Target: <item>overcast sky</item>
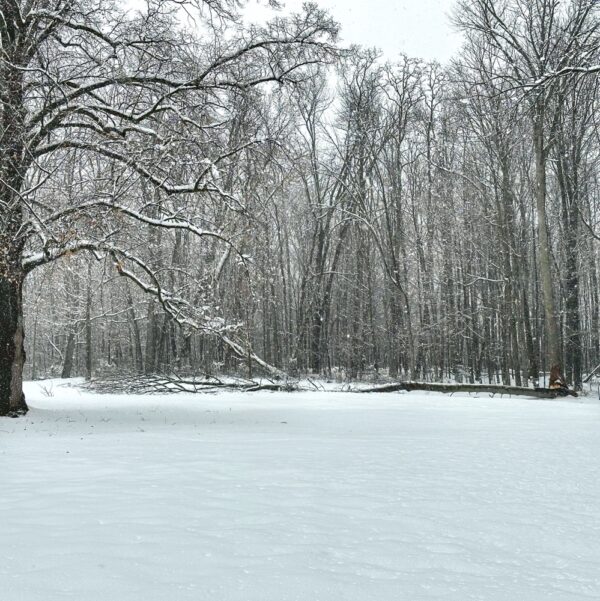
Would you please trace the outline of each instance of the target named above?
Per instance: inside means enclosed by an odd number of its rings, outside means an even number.
[[[455,32],[449,18],[449,14],[454,4],[454,0],[316,0],[318,4],[329,11],[341,25],[342,42],[348,45],[353,43],[381,48],[386,58],[394,59],[399,53],[445,63],[460,47],[460,35]],[[250,20],[264,20],[270,11],[260,2],[250,0],[246,13]],[[298,11],[304,0],[282,0],[286,6],[283,12]]]

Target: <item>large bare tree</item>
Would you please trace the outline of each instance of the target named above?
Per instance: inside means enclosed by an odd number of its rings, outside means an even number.
[[[22,388],[22,373],[24,361],[23,281],[34,268],[80,250],[110,255],[119,272],[158,297],[166,310],[189,327],[214,327],[214,322],[194,315],[195,305],[169,292],[139,256],[118,244],[119,236],[101,223],[115,218],[216,239],[230,244],[223,232],[189,216],[186,209],[192,202],[161,202],[151,211],[142,210],[107,189],[106,181],[142,180],[163,199],[202,195],[218,198],[243,212],[243,199],[224,187],[218,171],[235,154],[260,141],[246,138],[233,147],[210,146],[210,134],[226,116],[222,110],[224,94],[244,91],[267,82],[295,82],[305,66],[329,59],[337,27],[316,5],[306,5],[302,14],[249,29],[240,27],[236,0],[149,0],[142,12],[126,13],[110,0],[0,0],[0,415],[27,411]],[[64,163],[71,158],[83,166],[81,196],[68,202],[61,196],[57,178],[62,177]],[[92,172],[103,181],[87,182]],[[92,168],[93,158],[102,159],[102,165]],[[239,352],[239,344],[225,337]]]

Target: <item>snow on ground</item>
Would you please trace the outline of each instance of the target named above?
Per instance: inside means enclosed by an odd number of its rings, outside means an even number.
[[[419,601],[431,600],[574,601],[600,599],[600,405],[592,403],[425,394],[262,393],[122,397],[94,394],[58,384],[29,383],[26,390],[32,410],[25,419],[0,419],[0,598],[4,601],[168,601]]]

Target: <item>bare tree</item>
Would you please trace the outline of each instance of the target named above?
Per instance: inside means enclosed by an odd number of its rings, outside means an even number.
[[[547,213],[547,168],[549,154],[554,144],[563,96],[571,82],[566,78],[554,78],[543,86],[527,87],[534,82],[538,82],[550,72],[558,72],[573,61],[574,57],[584,55],[595,45],[598,26],[593,3],[583,0],[574,0],[565,7],[555,0],[463,0],[457,10],[457,21],[474,43],[482,42],[493,50],[496,59],[492,76],[512,88],[529,90],[525,98],[531,125],[531,135],[535,156],[535,194],[538,226],[538,256],[544,307],[548,358],[550,365],[562,365],[561,353],[560,320],[555,291]]]
[[[27,410],[22,390],[23,348],[23,280],[32,269],[73,252],[109,253],[119,272],[158,297],[165,310],[185,326],[218,329],[218,322],[206,312],[187,314],[194,307],[166,289],[153,271],[134,253],[119,246],[119,232],[106,227],[113,218],[232,243],[220,232],[189,216],[173,198],[200,194],[219,199],[243,211],[243,199],[222,187],[217,170],[244,148],[258,144],[258,140],[245,139],[237,147],[224,150],[217,143],[206,156],[206,140],[222,118],[223,94],[271,82],[293,82],[302,77],[302,67],[329,59],[334,51],[329,42],[337,31],[332,21],[313,5],[307,5],[305,13],[244,31],[235,24],[237,2],[156,0],[149,2],[144,12],[131,16],[106,0],[2,0],[0,14],[2,53],[0,57],[0,183],[0,249],[0,414]],[[42,192],[55,185],[62,163],[74,154],[78,162],[100,157],[121,183],[142,179],[172,202],[165,202],[153,217],[124,201],[127,196],[104,187],[105,175],[86,186],[84,197],[71,204]],[[178,25],[177,10],[186,9],[202,26],[204,39],[198,39]],[[220,35],[228,25],[234,35]],[[237,351],[241,345],[224,336]]]

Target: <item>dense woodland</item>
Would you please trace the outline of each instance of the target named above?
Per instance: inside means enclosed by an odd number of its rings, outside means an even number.
[[[238,2],[151,0],[143,10],[125,12],[108,0],[0,0],[0,99],[2,262],[0,281],[2,343],[13,347],[2,360],[4,399],[14,390],[23,324],[17,318],[22,283],[27,377],[146,373],[317,375],[350,379],[375,377],[532,385],[558,363],[573,388],[600,362],[600,249],[599,6],[590,0],[461,0],[453,15],[464,36],[464,48],[443,66],[404,56],[387,61],[374,50],[336,45],[337,25],[315,5],[306,5],[304,14],[248,29],[238,17]]]

